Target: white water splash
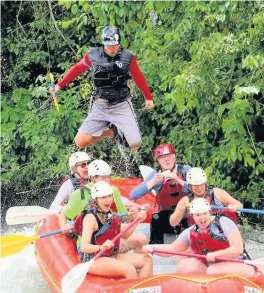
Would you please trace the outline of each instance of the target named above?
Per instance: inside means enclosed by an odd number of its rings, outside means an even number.
[[[28,293],[30,292],[47,293],[51,292],[46,283],[38,267],[34,252],[34,245],[28,245],[24,250],[17,254],[12,255],[1,259],[0,262],[0,272],[1,276],[0,293]],[[18,231],[9,231],[4,233],[7,234],[16,233],[28,235],[33,235],[33,228],[26,228]]]

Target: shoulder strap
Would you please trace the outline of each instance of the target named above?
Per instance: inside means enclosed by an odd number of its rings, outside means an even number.
[[[182,176],[183,180],[186,180],[186,172],[184,168],[182,167],[185,165],[181,164],[178,164],[177,167],[177,172],[179,172]]]
[[[74,188],[74,190],[78,189],[80,185],[79,181],[78,181],[74,176],[70,175],[68,177],[70,180]]]
[[[79,190],[80,189],[81,196],[81,200],[84,200],[85,198],[84,190],[85,192],[85,190],[89,192],[90,192],[90,189],[88,187],[84,186],[80,186]]]

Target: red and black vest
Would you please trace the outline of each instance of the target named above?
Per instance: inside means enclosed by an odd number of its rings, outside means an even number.
[[[201,254],[205,255],[209,252],[212,252],[224,249],[230,247],[229,243],[225,235],[224,234],[219,221],[220,221],[221,216],[217,215],[213,220],[209,226],[206,232],[200,232],[198,227],[196,224],[190,232],[190,246],[192,250],[195,254]],[[213,232],[218,230],[218,233]]]
[[[74,225],[74,231],[76,235],[82,235],[83,229],[83,220],[86,215],[90,213],[94,215],[98,224],[98,229],[92,234],[91,243],[92,244],[97,245],[101,245],[107,240],[111,240],[120,233],[121,229],[121,219],[114,213],[110,212],[108,213],[108,217],[104,224],[102,224],[99,218],[98,218],[96,210],[94,208],[90,208],[80,214],[76,219]],[[118,252],[120,240],[119,239],[116,243],[115,241],[115,246],[112,248],[104,252],[105,253],[101,256],[112,256],[116,254]]]
[[[132,77],[129,74],[129,67],[131,63],[132,58],[134,55],[131,51],[121,48],[117,55],[113,57],[107,55],[104,51],[103,46],[91,49],[88,53],[89,59],[92,64],[92,78],[94,83],[94,87],[93,96],[96,97],[106,99],[110,104],[114,104],[123,101],[130,96],[130,90],[127,84],[128,80]]]
[[[220,201],[216,199],[213,189],[214,189],[214,186],[206,186],[206,191],[204,197],[210,204],[211,205],[220,206],[218,205],[223,205]],[[232,211],[226,210],[213,210],[212,208],[212,212],[214,215],[223,214],[234,221],[237,225],[238,223],[238,218],[237,213]],[[189,226],[191,226],[195,224],[193,217],[190,213],[188,216],[188,222]],[[187,196],[188,196],[189,200],[190,203],[196,198],[194,194],[195,193],[189,192]]]
[[[175,180],[168,180],[163,183],[160,191],[159,192],[156,197],[156,202],[159,208],[159,210],[168,211],[174,211],[179,201],[186,195],[182,190],[182,186],[176,183]],[[178,165],[177,172],[177,176],[181,179],[185,180],[184,171],[182,165]]]

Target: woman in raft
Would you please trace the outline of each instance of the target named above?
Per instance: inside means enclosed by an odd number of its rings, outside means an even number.
[[[236,212],[235,212],[237,208],[244,208],[241,202],[237,200],[225,191],[219,188],[212,186],[208,185],[207,181],[207,177],[204,170],[198,167],[194,167],[189,170],[186,177],[190,192],[180,200],[174,212],[170,217],[170,223],[173,227],[179,225],[185,214],[188,213],[188,208],[190,203],[193,199],[198,198],[205,198],[211,205],[220,206],[228,206],[229,210],[220,211],[218,210],[212,211],[218,213],[222,213],[229,217],[236,223],[238,222],[238,218]],[[189,226],[193,225],[194,221],[190,214],[188,217],[188,222]]]
[[[110,208],[113,201],[113,189],[106,181],[100,181],[95,183],[91,190],[91,194],[94,201],[94,208],[91,208],[82,213],[83,218],[82,237],[82,246],[81,244],[82,254],[81,261],[86,262],[90,260],[101,250],[107,249],[104,254],[93,263],[89,271],[89,273],[101,276],[110,277],[122,277],[128,279],[133,279],[138,277],[137,269],[139,272],[139,277],[150,277],[153,273],[153,262],[151,257],[147,255],[134,253],[133,254],[125,253],[119,253],[119,240],[115,244],[110,240],[120,233],[121,227],[121,220]],[[122,238],[126,239],[133,233],[137,225],[135,225],[124,234]],[[141,211],[136,214],[135,218],[140,217],[142,221],[146,218],[146,213]]]
[[[180,252],[188,250],[194,253],[206,255],[206,260],[202,261],[197,258],[184,258],[177,263],[177,273],[184,273],[182,274],[193,273],[222,274],[231,274],[235,273],[240,276],[249,278],[253,277],[255,273],[255,269],[253,266],[241,263],[225,262],[215,262],[215,257],[221,257],[239,259],[247,259],[243,253],[243,240],[236,224],[229,218],[223,214],[215,216],[211,216],[211,207],[207,200],[203,198],[195,198],[190,205],[190,213],[194,220],[195,224],[182,232],[177,239],[170,245],[166,246],[165,250],[173,252]],[[153,247],[154,246],[148,245],[143,247],[143,251],[150,252]],[[171,255],[157,253],[158,255],[168,257]]]

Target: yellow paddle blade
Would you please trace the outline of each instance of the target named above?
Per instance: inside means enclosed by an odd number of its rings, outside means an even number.
[[[13,235],[9,235],[1,236],[1,257],[3,257],[11,255],[17,253],[21,251],[27,246],[36,240],[39,239],[40,236],[39,235],[35,236],[29,236],[18,234],[11,234]]]
[[[49,73],[49,75],[51,82],[54,82],[54,77],[52,73]]]
[[[53,98],[54,98],[54,103],[56,107],[58,113],[59,112],[60,112],[59,104],[58,99],[55,95]]]

